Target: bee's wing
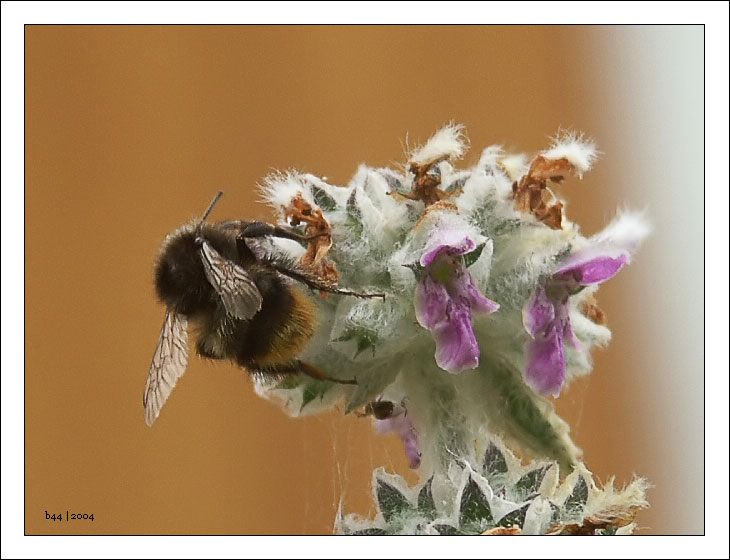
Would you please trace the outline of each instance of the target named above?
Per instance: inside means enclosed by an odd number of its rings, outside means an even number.
[[[245,269],[223,257],[208,242],[203,241],[201,250],[202,260],[207,278],[212,286],[221,298],[228,314],[239,319],[250,319],[261,309],[262,301],[261,293],[251,277]]]
[[[149,427],[154,423],[177,381],[184,373],[187,365],[188,351],[187,343],[188,339],[187,325],[188,321],[186,316],[168,310],[157,347],[154,354],[143,399],[146,423]]]

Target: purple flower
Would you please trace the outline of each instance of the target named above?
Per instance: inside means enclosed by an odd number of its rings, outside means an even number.
[[[648,232],[648,227],[638,215],[624,214],[601,233],[590,239],[586,247],[568,256],[548,280],[537,288],[532,298],[528,301],[523,310],[523,324],[532,339],[527,342],[525,378],[528,384],[541,394],[558,396],[564,383],[566,369],[564,346],[565,339],[577,350],[581,350],[581,346],[571,327],[569,311],[569,298],[587,286],[599,284],[611,278],[630,261],[630,255]]]
[[[404,445],[405,453],[409,460],[409,465],[411,469],[415,469],[420,466],[421,458],[421,453],[418,446],[417,433],[410,419],[405,412],[385,419],[375,419],[374,421],[376,434],[383,435],[392,432],[397,433]]]
[[[436,343],[435,361],[439,367],[454,374],[476,367],[479,363],[480,349],[473,330],[472,313],[493,313],[500,306],[482,295],[460,257],[476,249],[476,244],[465,232],[458,229],[434,229],[427,242],[419,264],[425,268],[424,275],[415,292],[415,309],[418,323],[432,332]]]

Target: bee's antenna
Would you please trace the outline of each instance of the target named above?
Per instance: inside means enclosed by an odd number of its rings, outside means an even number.
[[[223,194],[223,191],[219,191],[215,197],[212,201],[201,219],[201,223],[205,221]]]

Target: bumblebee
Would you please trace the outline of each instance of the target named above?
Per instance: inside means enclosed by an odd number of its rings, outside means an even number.
[[[257,238],[280,237],[310,244],[322,235],[305,236],[294,230],[262,222],[236,221],[208,223],[206,219],[221,196],[220,191],[199,221],[187,224],[167,236],[161,247],[155,268],[155,287],[158,298],[168,309],[154,354],[143,398],[146,423],[151,427],[176,383],[185,371],[188,357],[188,328],[191,324],[197,332],[196,351],[201,357],[231,361],[255,375],[277,377],[302,373],[321,380],[355,384],[356,380],[339,380],[330,377],[315,366],[299,360],[297,356],[315,331],[315,304],[296,284],[303,284],[316,291],[362,297],[384,297],[384,294],[364,294],[343,289],[330,280],[319,277],[311,270],[294,262],[291,258],[273,254],[259,255],[250,246]]]

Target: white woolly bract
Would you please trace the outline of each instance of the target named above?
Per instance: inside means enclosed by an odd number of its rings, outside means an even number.
[[[270,240],[275,252],[278,254],[282,254],[294,260],[299,259],[307,251],[299,242],[289,239],[277,237],[272,237]]]
[[[457,212],[448,208],[430,210],[423,216],[411,231],[405,243],[406,250],[405,259],[401,264],[406,265],[417,263],[426,253],[443,245],[459,244],[465,239],[471,240],[475,247],[485,242],[486,238],[476,228]]]
[[[425,165],[444,157],[453,160],[461,158],[466,149],[466,140],[464,136],[464,125],[449,124],[437,132],[422,146],[416,149],[410,154],[409,162],[419,165]]]
[[[623,210],[617,214],[615,219],[603,230],[589,239],[590,243],[596,245],[608,247],[614,247],[631,255],[635,252],[643,241],[651,232],[651,227],[643,212]]]
[[[551,524],[552,509],[548,500],[538,496],[530,505],[526,513],[525,520],[522,529],[522,534],[527,535],[539,535],[543,534],[550,528]]]
[[[576,172],[580,177],[591,168],[598,154],[595,144],[590,140],[584,138],[583,135],[572,132],[559,132],[557,136],[553,138],[553,144],[549,149],[541,152],[542,156],[550,160],[557,160],[565,158],[568,162],[572,164]]]
[[[500,159],[504,157],[504,153],[503,146],[499,145],[493,145],[484,149],[477,165],[478,168],[486,168],[492,171],[498,168]]]
[[[298,175],[299,182],[307,188],[310,192],[314,189],[318,189],[325,193],[337,202],[339,205],[344,206],[349,194],[348,189],[335,185],[331,185],[324,180],[310,173],[307,173]]]
[[[571,317],[571,327],[581,343],[584,350],[588,350],[594,345],[602,347],[608,344],[611,338],[611,331],[603,325],[599,325],[589,319],[575,307],[571,305],[570,319]]]
[[[629,264],[632,256],[643,240],[650,232],[651,228],[642,213],[624,211],[620,213],[614,221],[602,231],[588,239],[578,238],[574,244],[572,252],[561,260],[557,269],[565,268],[588,262],[594,259],[624,257]]]
[[[381,219],[380,227],[381,233],[391,235],[391,236],[406,224],[408,211],[407,206],[396,200],[391,194],[392,190],[389,186],[385,177],[374,170],[363,165],[358,171],[356,178],[361,178],[363,191],[378,209],[380,213]]]
[[[529,168],[527,157],[525,154],[510,154],[500,159],[499,163],[505,171],[511,181],[516,181],[526,174]]]
[[[254,390],[258,396],[273,402],[277,402],[289,417],[302,417],[323,412],[329,410],[342,400],[343,394],[340,388],[333,388],[323,395],[306,404],[306,406],[303,400],[305,394],[301,391],[296,391],[281,389],[277,388],[277,384],[268,380],[257,378],[253,378],[253,384]]]
[[[463,215],[468,216],[484,211],[485,206],[494,205],[494,213],[501,216],[505,219],[519,219],[519,215],[509,197],[511,193],[511,182],[501,170],[497,168],[494,172],[488,173],[483,169],[476,169],[468,177],[464,183],[461,195],[453,201]]]
[[[294,198],[300,195],[312,205],[313,200],[309,190],[303,183],[299,174],[291,172],[272,174],[266,178],[260,188],[263,201],[271,206],[283,216],[283,209],[289,206]]]

